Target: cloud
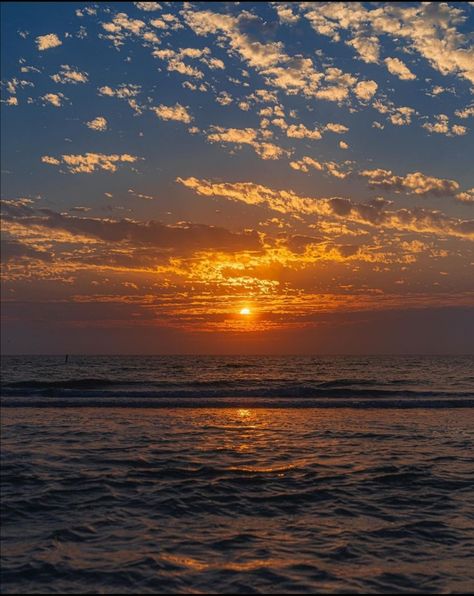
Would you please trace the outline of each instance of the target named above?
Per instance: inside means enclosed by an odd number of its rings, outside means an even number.
[[[287,153],[284,149],[272,143],[268,142],[261,142],[253,146],[257,154],[264,160],[275,160],[280,158]]]
[[[300,17],[299,15],[293,12],[291,3],[273,2],[272,4],[277,12],[280,22],[284,24],[288,24],[292,25],[299,21]]]
[[[378,38],[374,36],[368,36],[360,35],[345,43],[350,46],[354,47],[362,60],[366,63],[379,63],[380,46]]]
[[[51,230],[60,230],[76,236],[95,238],[108,243],[125,243],[133,245],[137,248],[141,246],[146,246],[164,249],[171,249],[178,253],[186,253],[190,251],[210,250],[237,251],[257,251],[262,249],[260,238],[255,231],[247,231],[240,233],[232,232],[224,228],[204,224],[184,223],[173,225],[168,225],[152,220],[144,222],[140,222],[129,220],[117,220],[75,216],[44,209],[33,209],[27,206],[20,207],[3,203],[3,210],[6,221],[20,222],[22,226],[39,227]]]
[[[217,96],[216,98],[216,102],[223,106],[229,105],[233,103],[233,99],[231,95],[226,91],[221,91]]]
[[[384,61],[386,65],[389,72],[397,77],[402,80],[415,80],[416,76],[409,69],[400,59],[396,58],[392,58],[388,57]]]
[[[124,32],[128,32],[132,33],[136,35],[140,35],[141,31],[145,26],[145,22],[141,20],[137,19],[130,19],[126,13],[117,13],[114,17],[112,21],[107,23],[102,23],[102,26],[105,31],[116,34]]]
[[[56,34],[52,33],[36,37],[36,42],[38,50],[42,51],[62,45],[62,42]]]
[[[152,196],[137,192],[133,189],[128,189],[128,193],[134,197],[145,200],[152,200],[155,198]]]
[[[98,89],[99,94],[105,96],[112,97],[116,97],[120,99],[129,99],[135,97],[140,93],[141,89],[140,85],[128,84],[123,83],[114,89],[108,86],[103,86]]]
[[[150,108],[155,112],[157,117],[163,120],[168,121],[177,121],[185,123],[190,123],[193,119],[187,108],[178,103],[173,106],[169,106],[161,104],[157,107]]]
[[[306,138],[314,140],[318,140],[322,138],[321,132],[317,129],[309,130],[305,125],[300,123],[299,125],[292,124],[288,126],[285,131],[288,138],[296,138],[301,139]]]
[[[359,99],[365,101],[369,101],[375,94],[378,88],[378,86],[376,82],[372,80],[362,81],[358,83],[355,87],[354,92]]]
[[[367,6],[359,2],[323,2],[314,7],[312,3],[304,3],[305,16],[317,33],[328,36],[335,42],[341,41],[341,32],[348,31],[352,34],[352,40],[348,42],[365,62],[372,63],[378,62],[378,58],[381,36],[388,36],[399,43],[403,40],[408,51],[415,52],[427,60],[431,67],[444,75],[456,75],[474,83],[474,49],[470,43],[469,35],[462,32],[459,28],[466,20],[465,12],[457,4],[421,2],[416,5],[404,3],[386,3]]]
[[[213,125],[207,135],[207,139],[211,142],[216,142],[228,144],[244,145],[248,145],[252,146],[256,153],[264,160],[273,160],[278,159],[288,152],[270,142],[258,140],[258,130],[250,128],[241,129],[233,128],[226,128]]]
[[[45,102],[50,104],[58,108],[62,106],[62,101],[67,98],[61,93],[56,94],[52,93],[48,93],[41,97]]]
[[[100,132],[106,131],[107,129],[108,123],[105,117],[101,116],[99,116],[90,121],[86,122],[87,127],[93,130]]]
[[[204,72],[196,67],[186,63],[185,60],[198,60],[205,65],[211,70],[225,70],[225,63],[220,59],[211,56],[211,52],[208,47],[202,48],[190,48],[181,48],[177,50],[169,48],[154,50],[152,54],[155,58],[165,61],[167,64],[167,70],[171,72],[176,72],[182,75],[200,80],[205,78]]]
[[[356,84],[357,78],[332,66],[327,67],[323,72],[317,70],[312,58],[299,55],[291,56],[286,53],[282,42],[269,41],[265,39],[265,23],[259,21],[256,16],[246,11],[237,16],[219,13],[208,10],[193,10],[192,5],[188,5],[183,12],[186,23],[196,34],[201,36],[216,35],[228,44],[230,55],[238,55],[240,59],[263,76],[267,85],[284,90],[289,94],[301,94],[307,97],[316,97],[320,99],[337,102],[346,100],[352,87]],[[257,22],[260,35],[258,40],[254,33]]]
[[[51,156],[42,156],[41,159],[42,163],[45,163],[51,165],[60,165],[61,161]]]
[[[325,130],[336,133],[337,134],[341,134],[345,133],[349,131],[349,128],[344,125],[337,123],[328,123],[324,126],[324,130]]]
[[[212,126],[211,129],[212,133],[208,134],[208,140],[215,142],[219,142],[241,144],[254,144],[257,138],[257,130],[250,128],[243,129],[231,128],[226,129],[226,128],[218,126]]]
[[[149,12],[154,11],[161,10],[162,6],[157,2],[148,1],[146,2],[134,2],[134,4],[138,9]]]
[[[474,105],[469,105],[462,109],[456,110],[455,113],[456,116],[463,119],[474,116]]]
[[[295,169],[307,173],[310,169],[314,169],[321,171],[339,179],[343,179],[347,177],[349,172],[343,171],[340,166],[347,167],[351,162],[346,162],[343,164],[338,164],[332,161],[320,162],[310,157],[306,156],[298,161],[291,161],[289,166]]]
[[[463,202],[470,203],[474,203],[474,188],[459,193],[455,195],[455,197],[458,201]]]
[[[70,83],[75,84],[82,83],[86,83],[88,80],[88,74],[74,69],[68,65],[61,65],[61,69],[59,73],[50,76],[54,82],[62,84]]]
[[[205,196],[221,197],[247,204],[265,207],[273,211],[298,217],[307,216],[315,216],[319,222],[334,219],[348,223],[371,226],[377,229],[383,228],[428,234],[474,239],[474,220],[463,220],[449,217],[439,212],[416,208],[392,211],[385,209],[389,203],[381,198],[365,203],[357,203],[347,198],[334,197],[330,198],[307,197],[301,196],[291,190],[274,190],[264,186],[250,182],[232,183],[215,183],[209,180],[191,177],[189,178],[177,178],[177,181],[198,194]]]
[[[442,134],[449,137],[458,136],[462,136],[467,134],[467,128],[464,126],[456,124],[450,126],[449,121],[449,117],[444,114],[435,115],[435,122],[426,122],[422,124],[422,127],[432,133]]]
[[[397,192],[404,192],[421,196],[436,196],[440,197],[453,196],[459,191],[459,183],[454,180],[446,179],[442,179],[426,175],[420,172],[415,172],[402,176],[394,175],[391,170],[379,169],[361,171],[360,175],[368,179],[369,186]]]
[[[372,106],[381,114],[386,114],[391,123],[396,126],[403,126],[411,124],[413,116],[417,113],[415,109],[408,106],[396,106],[390,101],[383,101],[378,99],[373,102]]]
[[[161,40],[157,37],[153,21],[148,23],[140,19],[130,18],[125,12],[119,12],[114,15],[111,22],[101,22],[102,29],[106,32],[98,36],[108,40],[118,49],[122,47],[128,39],[138,40],[144,46],[154,48],[160,44]],[[161,21],[167,16],[171,16],[174,20],[174,15],[161,15]]]
[[[119,165],[126,163],[134,163],[139,159],[135,156],[127,154],[117,155],[119,154],[101,154],[88,152],[83,155],[76,155],[70,154],[62,155],[60,159],[49,156],[42,156],[41,161],[51,165],[57,165],[64,164],[67,168],[69,172],[74,174],[81,173],[92,173],[101,170],[113,172],[117,171]]]
[[[1,247],[2,261],[6,262],[18,259],[37,259],[45,261],[50,261],[52,257],[51,253],[46,250],[41,250],[19,241],[5,238],[1,238]]]

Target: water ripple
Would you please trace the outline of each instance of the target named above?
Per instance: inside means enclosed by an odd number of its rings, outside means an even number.
[[[119,593],[359,593],[468,592],[473,590],[474,507],[472,442],[474,423],[472,410],[411,410],[387,410],[303,409],[110,409],[9,408],[3,413],[2,473],[2,588],[3,592],[50,593],[68,592]]]

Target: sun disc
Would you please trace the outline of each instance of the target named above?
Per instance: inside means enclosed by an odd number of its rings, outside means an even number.
[[[241,309],[240,312],[241,315],[250,315],[251,312],[249,308],[247,307],[245,307]]]

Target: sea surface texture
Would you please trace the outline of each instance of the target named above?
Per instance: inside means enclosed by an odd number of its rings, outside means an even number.
[[[110,357],[70,356],[66,365],[64,356],[2,357],[2,393],[4,405],[90,405],[113,404],[125,406],[205,405],[216,400],[226,405],[225,398],[241,399],[254,398],[254,403],[279,405],[276,400],[286,400],[281,404],[310,405],[313,400],[321,405],[327,399],[333,405],[351,400],[365,400],[366,405],[373,399],[380,408],[392,400],[421,401],[426,405],[444,405],[449,401],[457,401],[457,405],[474,405],[474,356],[442,357],[411,356],[363,357],[274,357],[198,356]]]
[[[2,416],[2,514],[1,585],[3,593],[458,593],[474,591],[474,409],[452,406],[472,392],[472,370],[469,359],[382,359],[144,358],[71,358],[66,366],[60,358],[23,358],[4,362],[5,407]],[[311,395],[309,387],[334,393]],[[353,407],[341,407],[346,400],[348,390]],[[213,408],[202,404],[212,396]],[[391,407],[376,407],[390,399]],[[163,405],[172,401],[187,407]],[[147,407],[148,401],[163,407]]]

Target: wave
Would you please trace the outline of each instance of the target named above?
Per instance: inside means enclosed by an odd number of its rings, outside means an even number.
[[[474,391],[437,389],[419,388],[406,381],[396,380],[378,381],[374,379],[345,378],[326,381],[305,381],[300,383],[283,379],[253,379],[171,380],[120,380],[109,378],[71,378],[56,380],[27,380],[5,383],[1,387],[1,396],[98,397],[105,398],[124,396],[131,398],[208,398],[231,397],[298,398],[474,398]]]
[[[386,399],[362,397],[352,398],[348,397],[332,398],[294,397],[290,398],[274,397],[218,397],[214,396],[208,397],[201,396],[197,397],[184,396],[162,397],[158,398],[147,396],[119,396],[115,394],[110,396],[47,396],[12,396],[2,397],[1,402],[2,408],[147,408],[236,408],[240,409],[255,408],[277,409],[286,408],[344,408],[367,409],[393,409],[426,408],[430,409],[445,408],[474,408],[474,398],[454,397],[408,398],[400,396]]]

